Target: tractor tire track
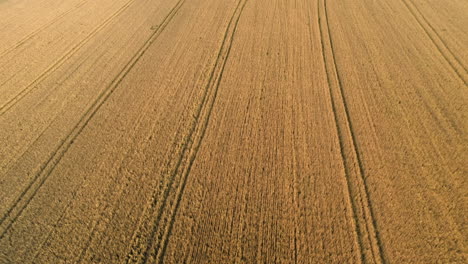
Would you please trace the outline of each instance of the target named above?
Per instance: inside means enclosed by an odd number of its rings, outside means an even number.
[[[69,14],[74,11],[78,9],[85,4],[88,0],[85,0],[78,4],[61,14],[57,16],[53,19],[32,32],[24,37],[19,41],[15,44],[5,50],[1,53],[0,54],[0,59],[2,58],[10,52],[14,50],[19,47],[42,31],[44,30]]]
[[[111,202],[106,203],[101,210],[98,219],[91,229],[91,232],[84,245],[76,263],[82,263],[82,260],[87,252],[94,237],[96,236],[97,228],[104,221],[103,218],[104,214],[108,213],[105,209],[109,207],[113,208],[111,215],[113,214],[117,207],[116,204],[118,200],[122,195],[123,191],[120,187],[125,186],[122,182],[123,174],[121,174],[117,179],[113,180],[105,192],[105,196],[104,201],[109,201],[112,194],[118,193],[117,198]],[[54,230],[52,230],[42,244],[37,250],[37,252],[33,260],[37,258],[41,251],[43,247],[48,241],[53,234]],[[63,219],[65,215],[68,211],[71,206],[73,200],[72,198],[65,208],[65,209],[60,218],[56,221],[56,225]],[[124,155],[122,161],[128,158],[133,149],[129,149]],[[135,143],[136,139],[135,135],[137,128],[132,131],[134,132],[130,138],[134,138],[132,145]],[[136,123],[135,128],[139,126],[143,117],[141,115]],[[116,171],[119,171],[123,168],[124,162],[121,162]],[[82,185],[74,193],[73,197],[82,190]],[[149,102],[145,105],[145,110],[148,110]],[[146,113],[147,111],[143,111],[141,112]],[[111,206],[108,205],[111,204]]]
[[[379,235],[368,188],[365,178],[364,170],[353,127],[351,122],[349,110],[347,102],[344,96],[344,92],[339,70],[338,70],[328,16],[327,1],[323,0],[323,12],[319,11],[320,31],[322,35],[323,54],[326,68],[330,91],[331,101],[334,114],[343,162],[348,190],[355,219],[354,219],[361,255],[361,261],[364,263],[386,263],[385,257],[381,240]],[[359,165],[357,169],[353,168],[355,164]],[[346,155],[348,152],[350,156]]]
[[[187,181],[189,173],[197,154],[205,133],[216,97],[225,66],[231,49],[233,39],[238,23],[241,14],[247,1],[240,0],[237,5],[235,11],[231,17],[224,35],[217,57],[210,75],[200,104],[194,117],[194,120],[186,138],[177,162],[171,175],[167,186],[164,190],[161,200],[161,204],[158,209],[149,236],[148,241],[141,257],[141,263],[148,263],[153,255],[156,257],[155,262],[159,263],[163,263],[166,249],[171,232]],[[163,238],[154,244],[155,239],[165,210],[170,202],[170,196],[177,179],[181,182],[176,191],[175,201],[170,213],[168,224],[164,228]],[[134,240],[133,246],[127,256],[127,263],[139,261],[133,256],[138,256],[139,249],[138,245]]]
[[[411,7],[407,0],[401,0],[414,18],[418,23],[434,45],[458,76],[464,83],[466,86],[468,83],[467,70],[463,64],[447,46],[446,42],[440,36],[431,24],[427,20],[417,7],[412,2]],[[418,15],[416,15],[416,11],[418,13],[421,18],[418,18]]]
[[[126,4],[119,9],[109,17],[101,24],[92,30],[90,34],[74,46],[54,63],[50,66],[35,79],[24,88],[15,96],[0,107],[0,116],[4,115],[4,114],[35,88],[37,84],[43,80],[61,66],[81,48],[88,43],[91,39],[108,25],[116,18],[120,15],[137,0],[129,0]]]
[[[188,154],[187,158],[188,162],[182,172],[182,183],[176,194],[176,201],[172,209],[168,226],[166,226],[162,241],[162,246],[157,246],[157,254],[156,263],[163,264],[165,255],[176,217],[182,198],[190,172],[205,135],[210,119],[211,114],[218,94],[219,88],[227,61],[228,61],[234,38],[240,18],[248,0],[240,0],[238,5],[228,25],[228,29],[225,34],[215,67],[220,68],[213,71],[214,72],[219,72],[213,79],[211,77],[206,90],[213,90],[211,98],[202,107],[206,106],[205,110],[201,110],[200,117],[201,122],[197,122],[194,135],[194,139],[189,141],[195,146],[190,146],[191,151]],[[233,30],[230,32],[231,25]]]
[[[44,127],[35,139],[30,143],[29,144],[28,148],[24,150],[22,154],[16,159],[16,161],[21,160],[23,160],[27,154],[28,151],[30,146],[35,145],[50,128],[59,117],[60,116],[55,116],[57,117],[53,118],[46,127]],[[65,81],[66,81],[83,65],[86,60],[90,58],[92,54],[86,56],[81,62],[77,64],[75,68],[64,80]],[[12,170],[11,167],[15,160],[10,160],[12,161],[6,163],[4,166],[9,169],[6,169],[7,173]],[[102,55],[97,58],[98,61],[102,56]],[[55,92],[56,89],[51,90]],[[88,72],[91,71],[90,69]],[[41,100],[44,101],[45,99]]]
[[[160,25],[136,53],[112,82],[98,96],[91,106],[87,109],[85,113],[65,139],[61,141],[59,147],[52,153],[50,157],[41,167],[39,171],[31,182],[16,200],[9,210],[4,214],[0,220],[0,227],[2,230],[0,234],[0,240],[4,237],[6,233],[28,205],[41,187],[53,171],[56,166],[73,143],[96,113],[112,94],[126,76],[132,69],[152,44],[156,40],[178,11],[185,0],[180,0],[164,18]]]
[[[82,263],[84,258],[86,254],[89,250],[92,241],[96,235],[97,231],[96,230],[98,226],[102,223],[103,219],[103,215],[106,213],[103,209],[100,215],[97,222],[93,225],[90,236],[88,237],[76,263]],[[111,195],[112,191],[126,185],[121,183],[125,180],[123,180],[123,175],[120,175],[120,177],[114,181],[112,183],[106,192],[106,196],[105,201],[108,201]],[[122,189],[116,192],[120,192],[119,193],[116,198],[112,203],[111,207],[113,209],[110,215],[114,215],[117,208],[116,204],[123,194],[124,190]],[[142,122],[143,116],[142,114],[138,119],[134,126],[134,132],[136,133],[137,129]],[[151,100],[147,100],[142,113],[147,113],[151,105]],[[130,157],[131,153],[135,151],[135,149],[130,149],[125,155],[122,160],[124,161]],[[117,170],[120,171],[123,167],[125,163],[122,161]],[[154,98],[155,91],[147,98]],[[134,145],[137,138],[133,136],[130,138],[134,138],[132,145]],[[180,8],[185,0],[177,7]],[[110,227],[107,225],[106,230]]]
[[[359,253],[359,257],[360,263],[364,263],[364,257],[363,244],[362,239],[360,235],[359,224],[358,226],[356,207],[353,201],[351,193],[351,185],[349,177],[347,175],[349,174],[347,165],[345,161],[346,160],[344,147],[343,144],[343,137],[342,132],[338,123],[339,116],[338,115],[336,103],[332,94],[333,81],[337,82],[336,81],[336,76],[333,80],[334,73],[330,67],[328,60],[327,61],[328,56],[326,55],[325,46],[324,40],[326,39],[324,32],[326,30],[321,27],[325,27],[322,22],[321,7],[321,0],[317,0],[317,17],[320,36],[321,48],[323,63],[327,81],[329,97],[330,102],[333,114],[335,126],[339,143],[341,157],[345,175],[346,193],[348,205],[352,212],[351,219],[350,219],[354,228],[353,232],[355,237],[356,237],[357,249]],[[312,19],[309,12],[309,20],[312,21]],[[310,32],[310,35],[312,39],[312,32]]]

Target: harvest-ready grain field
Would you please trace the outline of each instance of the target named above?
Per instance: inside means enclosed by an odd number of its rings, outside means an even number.
[[[125,0],[0,0],[0,263],[420,263],[468,263],[468,2],[464,0]]]

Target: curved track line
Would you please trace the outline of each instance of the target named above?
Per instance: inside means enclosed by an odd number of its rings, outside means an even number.
[[[31,182],[18,198],[9,210],[4,214],[0,220],[0,228],[2,228],[0,239],[4,237],[6,233],[28,205],[41,187],[53,171],[64,155],[92,118],[115,90],[126,76],[132,69],[148,49],[164,30],[167,25],[172,19],[180,7],[180,5],[176,5],[163,20],[160,27],[159,26],[132,58],[124,67],[117,77],[112,80],[111,84],[104,89],[73,128],[71,133],[61,142],[59,146],[51,155],[45,164],[42,165],[39,171]],[[181,0],[178,3],[185,1]]]
[[[82,186],[80,186],[72,192],[72,195],[73,199],[70,199],[62,213],[59,218],[54,224],[53,226],[57,226],[59,222],[61,222],[65,215],[68,211],[78,192],[81,190]],[[40,254],[42,249],[45,245],[50,239],[50,238],[54,233],[55,229],[51,229],[48,233],[46,237],[39,247],[37,247],[36,251],[33,258],[32,259],[33,263],[35,263],[35,261]],[[32,145],[46,132],[51,125],[52,125],[53,121],[52,120],[46,129],[44,129],[40,136],[30,145]],[[84,62],[86,60],[82,60],[84,61],[80,64],[80,66],[76,67],[78,69]],[[68,78],[73,74],[76,70],[72,72]],[[85,177],[82,182],[87,179]],[[102,54],[99,58],[103,56]],[[20,156],[23,157],[24,155]],[[88,56],[89,57],[92,55]],[[56,120],[55,118],[54,121]]]
[[[50,66],[35,79],[24,88],[15,96],[0,107],[0,116],[4,115],[11,108],[34,89],[38,83],[45,79],[48,75],[52,73],[56,70],[62,65],[90,40],[108,25],[117,17],[125,11],[135,0],[129,0],[126,4],[119,9],[109,17],[101,24],[92,30],[90,34],[88,34],[86,38],[82,40],[74,46],[62,56],[54,63]]]
[[[358,210],[356,202],[358,202],[363,212],[359,213],[365,222],[364,226],[366,233],[361,232],[362,229],[359,225],[358,220],[357,230],[361,236],[365,235],[370,243],[370,248],[374,263],[386,263],[385,257],[382,244],[375,219],[373,207],[371,202],[361,157],[358,147],[356,138],[350,116],[348,104],[344,95],[344,91],[341,77],[337,66],[333,42],[329,22],[326,0],[323,0],[324,12],[326,27],[325,25],[328,37],[327,39],[330,50],[331,69],[335,74],[338,97],[344,112],[344,128],[349,131],[350,140],[349,145],[358,165],[356,188],[357,193],[353,194],[359,198],[355,201],[353,200],[355,214]],[[342,148],[345,146],[345,136],[341,133],[339,127],[340,125],[337,121],[338,132],[340,139],[340,144]],[[345,166],[345,171],[347,175],[347,181],[350,187],[353,183],[349,178],[349,170],[348,166]],[[342,151],[343,160],[346,164],[347,158]],[[336,112],[334,112],[336,120],[338,118]],[[348,188],[351,191],[355,188]],[[362,258],[365,260],[363,255]]]
[[[4,167],[7,168],[5,171],[8,175],[8,172],[12,171],[13,163],[17,162],[23,159],[24,159],[31,147],[29,146],[35,145],[47,131],[60,116],[56,116],[50,121],[49,121],[46,127],[40,131],[39,135],[33,139],[31,140],[33,141],[28,144],[29,147],[21,151],[22,154],[17,158],[10,159],[10,161],[4,164]],[[75,68],[64,80],[64,82],[68,80],[84,63],[86,60],[92,56],[92,54],[86,56]],[[99,55],[98,59],[102,57],[104,55]],[[92,70],[89,70],[85,72],[87,73]]]
[[[93,227],[91,233],[86,242],[82,250],[76,263],[82,263],[85,256],[88,251],[90,246],[93,239],[96,235],[96,229],[98,225],[102,222],[104,210],[99,216],[97,223]],[[108,203],[107,205],[111,203],[113,204],[112,207],[114,208],[111,214],[113,215],[117,209],[115,205],[122,196],[123,190],[114,201]],[[183,4],[185,0],[184,1],[176,3],[176,9],[169,11],[174,12],[173,16],[176,14]],[[122,181],[121,180],[123,176],[122,174],[119,178],[112,182],[112,186],[116,186],[118,181]],[[142,121],[142,116],[140,116],[134,127],[138,128]],[[129,150],[126,154],[122,160],[123,161],[129,157],[132,150]],[[148,109],[150,106],[150,99],[145,103],[144,109]],[[106,193],[106,195],[109,194],[114,187],[110,187]],[[124,166],[122,162],[117,169],[119,170]],[[156,90],[151,94],[151,98],[153,98]],[[106,227],[106,231],[107,229],[110,227]],[[135,143],[135,140],[132,141]],[[145,111],[141,111],[144,113]]]
[[[189,135],[184,142],[183,148],[173,172],[170,177],[168,185],[165,189],[163,195],[161,205],[158,209],[155,222],[154,223],[149,236],[149,240],[144,251],[142,259],[142,263],[148,263],[154,240],[154,239],[159,228],[161,219],[168,202],[170,194],[174,186],[177,175],[181,174],[181,185],[177,190],[175,207],[171,210],[172,213],[169,222],[165,227],[165,232],[163,238],[163,244],[161,248],[161,241],[156,244],[156,256],[160,263],[162,263],[168,240],[183,193],[188,177],[189,172],[198,151],[200,144],[205,132],[214,102],[216,97],[219,84],[222,76],[222,72],[226,63],[229,54],[233,36],[237,27],[240,15],[244,7],[246,2],[241,6],[242,0],[238,3],[225,32],[221,46],[218,53],[216,61],[207,83],[202,100],[197,110],[194,121],[189,131]],[[127,263],[131,262],[131,251],[127,256]],[[236,14],[240,9],[236,22],[233,24]],[[204,119],[203,123],[198,122],[201,118]],[[231,36],[228,36],[232,26]],[[196,132],[200,133],[199,137]],[[214,76],[218,72],[218,76]],[[228,41],[226,40],[232,38]]]
[[[188,154],[188,163],[185,170],[182,173],[182,183],[176,195],[176,202],[171,210],[171,214],[168,226],[166,226],[162,241],[162,246],[158,246],[156,262],[163,264],[165,255],[177,213],[179,209],[182,198],[190,172],[206,133],[212,111],[218,94],[220,83],[222,79],[225,67],[229,57],[233,42],[240,18],[248,0],[245,0],[240,8],[236,18],[235,12],[229,23],[228,28],[224,37],[222,46],[218,55],[218,60],[215,64],[215,67],[219,65],[219,75],[213,79],[211,77],[208,86],[215,86],[209,90],[214,90],[211,100],[205,104],[206,108],[206,114],[201,117],[201,123],[197,122],[195,130],[199,130],[199,132],[194,134],[194,139],[190,141],[194,146]],[[229,28],[234,20],[235,19],[232,31],[228,37]],[[237,9],[238,9],[241,2],[240,0]],[[220,56],[223,52],[224,56]],[[225,49],[227,51],[221,52]]]
[[[427,25],[433,32],[444,46],[446,49],[458,63],[465,71],[466,73],[467,69],[460,59],[456,56],[448,46],[447,44],[437,31],[427,19],[417,6],[417,5],[412,2],[409,2],[411,4],[421,17]],[[408,3],[408,1],[406,0],[402,0],[407,3]]]
[[[349,172],[345,160],[346,159],[344,153],[345,153],[342,132],[338,123],[338,116],[336,104],[332,94],[332,82],[331,78],[330,67],[327,62],[326,57],[325,50],[325,46],[324,42],[325,36],[323,32],[322,27],[320,7],[320,0],[317,0],[317,17],[320,36],[321,47],[323,63],[327,81],[329,97],[333,114],[335,126],[339,143],[341,157],[345,175],[346,185],[347,189],[346,190],[348,202],[348,205],[351,209],[352,213],[352,217],[351,221],[354,228],[354,235],[355,235],[359,253],[359,258],[361,263],[364,263],[364,255],[362,238],[360,235],[360,229],[356,219],[358,214],[351,194],[352,193],[350,180],[348,176]],[[312,20],[309,13],[310,22]],[[312,39],[312,31],[310,35]]]
[[[447,46],[447,45],[437,32],[427,20],[424,16],[414,4],[412,4],[413,8],[418,12],[421,17],[423,21],[421,21],[415,13],[415,12],[410,6],[406,0],[401,0],[429,38],[439,52],[449,64],[455,72],[459,78],[463,81],[466,86],[467,84],[467,80],[465,76],[467,75],[467,70],[457,57],[453,53]],[[441,45],[437,44],[436,37],[441,44]],[[435,36],[432,35],[429,31],[433,32]],[[424,26],[423,20],[427,26],[428,27]],[[448,54],[447,54],[442,50],[446,50]],[[459,71],[463,71],[462,73]]]
[[[1,53],[0,54],[0,59],[4,57],[5,55],[14,50],[20,46],[24,44],[24,43],[32,38],[40,32],[53,24],[70,13],[84,5],[88,0],[85,0],[80,3],[69,9],[63,13],[53,19],[32,32],[24,37],[19,41],[13,45],[9,48],[8,48]]]

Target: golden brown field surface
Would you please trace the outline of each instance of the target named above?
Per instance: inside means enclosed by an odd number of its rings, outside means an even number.
[[[47,263],[362,263],[468,263],[468,2],[464,0],[151,0],[0,0],[0,264]]]

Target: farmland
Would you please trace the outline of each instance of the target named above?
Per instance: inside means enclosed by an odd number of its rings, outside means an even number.
[[[468,2],[461,0],[446,1],[428,0],[222,0],[0,0],[0,263],[358,263],[467,263],[468,259],[468,84]]]

